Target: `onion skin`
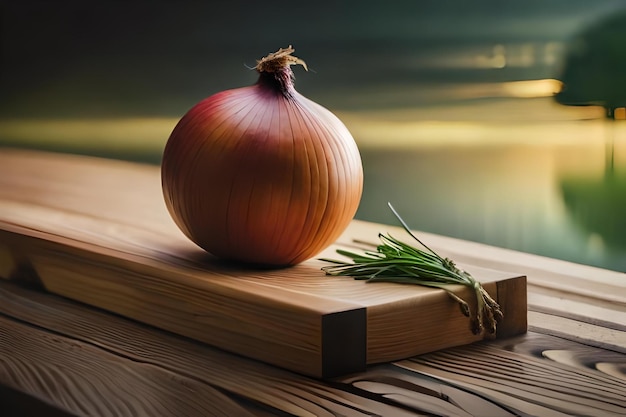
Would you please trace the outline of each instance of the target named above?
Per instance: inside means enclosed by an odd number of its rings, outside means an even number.
[[[259,81],[251,86],[219,92],[199,102],[184,115],[172,132],[165,148],[161,166],[162,186],[166,205],[173,219],[185,235],[203,249],[221,259],[268,266],[285,266],[294,265],[313,257],[336,240],[352,220],[360,202],[363,184],[362,164],[357,146],[345,125],[330,111],[299,94],[293,86],[293,74],[289,65],[303,62],[292,56],[289,47],[258,61]]]

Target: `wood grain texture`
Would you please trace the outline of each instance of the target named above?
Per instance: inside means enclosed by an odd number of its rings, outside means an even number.
[[[253,415],[214,388],[189,378],[146,364],[130,361],[77,341],[0,317],[0,348],[3,353],[1,383],[40,398],[52,399],[62,407],[81,415],[116,416],[156,415],[165,416],[198,415],[223,416],[228,415],[249,416]],[[116,400],[124,397],[124,401]]]
[[[399,359],[434,350],[481,340],[482,336],[470,333],[468,320],[444,291],[416,286],[403,286],[387,283],[370,284],[349,278],[325,276],[320,270],[324,263],[314,259],[288,269],[261,270],[226,264],[211,257],[183,236],[165,210],[157,167],[80,157],[26,153],[10,151],[0,155],[0,243],[4,247],[0,269],[8,276],[23,276],[25,270],[35,271],[42,285],[49,291],[250,357],[310,375],[329,377],[342,373],[364,370],[367,364]],[[507,335],[526,332],[525,280],[522,274],[505,273],[472,265],[462,265],[476,276],[495,299],[507,297],[507,318],[499,327]],[[353,236],[367,230],[369,238],[378,236],[374,225],[354,221],[339,242],[319,256],[333,256],[337,245],[350,244]],[[458,293],[471,301],[473,296],[466,288],[458,287]]]
[[[179,400],[162,391],[171,388],[197,390],[197,396],[202,397],[207,392],[206,401],[214,403],[212,407],[226,410],[235,401],[253,406],[274,415],[325,416],[348,416],[361,417],[377,415],[410,416],[425,415],[421,412],[404,410],[396,406],[372,400],[323,382],[276,368],[219,350],[164,332],[56,297],[24,289],[8,283],[0,283],[0,315],[17,320],[13,322],[6,319],[0,323],[12,323],[12,329],[0,330],[0,377],[3,383],[29,392],[81,415],[109,415],[110,410],[121,410],[123,415],[163,415],[141,404],[150,402],[153,396],[162,397],[156,404],[165,401],[170,409]],[[204,415],[198,411],[208,406],[201,397],[191,401],[196,413],[174,415]],[[135,394],[140,404],[133,410],[138,414],[124,414],[124,404],[133,401]],[[115,391],[117,385],[133,385],[129,392]],[[234,407],[234,412],[216,415],[243,415]],[[47,376],[56,369],[61,369],[54,378]],[[246,412],[256,413],[255,409],[247,406]],[[56,353],[48,355],[50,348]],[[217,393],[227,393],[222,398]]]
[[[445,401],[456,406],[455,415],[500,416],[512,415],[521,416],[626,416],[626,375],[623,371],[626,358],[624,354],[603,350],[540,334],[530,333],[524,336],[501,341],[477,344],[428,354],[402,361],[343,380],[374,392],[383,392],[387,395],[412,397],[415,402],[423,392],[417,388],[425,386],[425,377],[430,390],[438,392],[440,401]],[[400,372],[397,367],[408,372]]]
[[[458,416],[497,417],[520,416],[622,416],[626,411],[626,355],[536,333],[444,350],[393,363],[371,366],[367,371],[336,379],[323,381],[273,367],[55,296],[23,288],[7,282],[0,282],[0,382],[77,415],[93,416],[120,415],[177,415],[338,416]]]
[[[421,358],[414,358],[399,365],[444,379],[452,378],[458,386],[471,387],[472,391],[482,393],[485,397],[526,413],[535,412],[536,407],[543,407],[542,415],[561,413],[567,415],[588,415],[619,416],[626,415],[626,385],[625,381],[587,367],[566,365],[562,362],[547,361],[542,357],[532,357],[511,351],[504,353],[495,346],[482,345],[470,347],[463,352],[456,350],[431,354]],[[518,397],[534,405],[528,409],[516,403]],[[549,358],[550,347],[545,346],[540,351]],[[572,354],[576,352],[576,347],[570,346],[563,351]],[[623,356],[614,355],[615,360],[623,362]]]

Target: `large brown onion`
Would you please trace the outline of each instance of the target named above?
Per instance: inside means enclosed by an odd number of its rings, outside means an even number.
[[[337,239],[351,221],[359,205],[363,183],[363,174],[359,151],[348,129],[333,113],[298,93],[294,88],[291,65],[305,63],[292,55],[294,49],[290,46],[259,60],[256,68],[259,73],[258,82],[252,86],[224,91],[208,97],[189,110],[176,125],[165,147],[161,169],[164,198],[171,216],[186,236],[202,248],[219,258],[263,265],[284,266],[296,264],[314,256]]]

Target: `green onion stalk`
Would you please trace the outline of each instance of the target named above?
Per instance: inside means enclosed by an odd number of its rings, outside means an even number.
[[[416,237],[391,204],[387,204],[408,234],[424,248],[422,249],[412,246],[397,239],[388,234],[379,233],[380,245],[368,244],[376,247],[376,251],[366,251],[361,254],[341,249],[336,250],[338,254],[349,258],[353,262],[347,262],[324,258],[320,260],[333,264],[321,268],[327,275],[340,276],[350,276],[355,279],[370,282],[389,282],[405,284],[413,284],[442,289],[455,301],[459,304],[462,313],[470,319],[470,329],[475,334],[486,332],[491,335],[495,335],[497,323],[503,316],[500,306],[488,293],[479,282],[467,272],[458,268],[451,259],[442,257]],[[468,303],[451,290],[450,286],[456,284],[469,287],[476,296],[476,309],[472,311]],[[356,240],[359,245],[369,243]]]

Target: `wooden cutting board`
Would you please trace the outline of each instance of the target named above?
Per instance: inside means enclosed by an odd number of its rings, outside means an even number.
[[[253,269],[222,263],[197,247],[178,230],[166,211],[161,193],[159,167],[86,157],[1,149],[0,154],[0,277],[28,281],[53,293],[113,312],[227,350],[314,377],[331,377],[364,370],[370,364],[396,360],[448,347],[472,343],[482,338],[471,333],[468,319],[462,315],[458,306],[444,291],[417,286],[358,281],[351,278],[326,276],[320,268],[327,263],[313,259],[291,268],[267,270]],[[526,277],[471,265],[459,265],[474,275],[500,304],[504,312],[504,320],[499,324],[497,337],[501,338],[525,332],[527,327]],[[404,232],[396,227],[355,220],[335,244],[319,255],[336,258],[335,249],[350,246],[353,239],[376,242],[379,231],[402,238]],[[472,299],[467,289],[454,287],[463,298]]]

